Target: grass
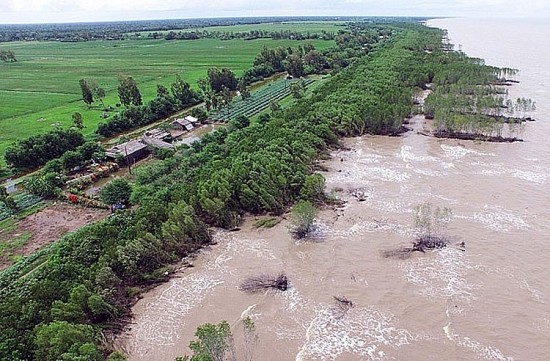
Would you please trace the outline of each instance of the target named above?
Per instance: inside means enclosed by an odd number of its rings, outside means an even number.
[[[264,217],[266,218],[261,218],[258,220],[254,222],[253,227],[256,228],[271,228],[281,222],[281,219],[277,217]]]
[[[119,102],[116,90],[118,74],[132,75],[138,83],[145,102],[155,96],[157,83],[169,87],[178,73],[195,88],[197,80],[206,76],[207,69],[213,66],[230,68],[238,75],[251,66],[254,58],[263,47],[294,46],[305,43],[303,41],[260,39],[250,41],[232,40],[201,39],[192,41],[138,40],[81,42],[77,43],[47,42],[17,42],[0,44],[0,50],[12,49],[15,53],[19,62],[13,63],[0,63],[2,78],[0,85],[0,124],[3,130],[0,134],[0,167],[5,165],[3,155],[7,147],[16,140],[53,129],[52,123],[70,127],[73,112],[82,112],[85,126],[84,135],[92,135],[101,119],[99,106],[88,109],[82,101],[78,80],[82,78],[94,79],[107,90],[106,105],[114,105]],[[333,41],[317,40],[313,42],[318,50],[333,46]]]
[[[23,247],[32,235],[29,231],[26,232],[16,233],[17,227],[17,221],[13,218],[9,218],[0,222],[0,257],[12,257],[12,252]]]

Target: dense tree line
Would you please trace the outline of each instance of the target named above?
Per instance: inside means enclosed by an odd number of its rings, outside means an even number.
[[[506,77],[513,77],[518,71],[513,69],[499,68],[485,65],[483,59],[471,58],[460,52],[444,52],[433,54],[434,74],[432,80],[431,92],[425,102],[424,109],[427,118],[434,119],[434,134],[438,136],[461,137],[469,138],[474,137],[489,140],[497,140],[514,139],[522,129],[521,123],[536,107],[532,100],[524,98],[510,99],[504,86],[509,84],[510,80]]]
[[[157,96],[146,104],[142,105],[141,95],[133,78],[129,77],[125,77],[120,79],[119,94],[122,102],[127,108],[117,113],[105,123],[99,123],[96,133],[102,136],[107,137],[115,135],[130,129],[149,124],[164,118],[177,111],[198,103],[202,100],[200,94],[191,89],[190,85],[178,76],[176,76],[176,80],[171,86],[171,94],[166,87],[159,85],[157,89]]]
[[[355,21],[363,21],[392,23],[396,21],[410,21],[417,22],[427,20],[427,18],[359,17],[324,17],[270,17],[222,18],[180,19],[152,20],[94,23],[35,24],[0,24],[0,42],[21,41],[64,41],[69,42],[103,40],[118,40],[139,37],[141,32],[159,32],[184,29],[194,29],[203,27],[254,24],[294,22],[299,21],[340,21],[344,22]]]
[[[5,156],[6,163],[12,168],[18,170],[31,169],[43,165],[50,160],[61,157],[66,152],[75,149],[84,144],[85,140],[81,133],[73,129],[63,130],[57,129],[48,133],[32,136],[28,138],[17,141],[6,149]]]
[[[275,31],[269,31],[259,29],[261,30],[240,31],[236,32],[232,31],[211,31],[207,30],[197,31],[169,31],[168,33],[164,34],[160,32],[152,32],[147,35],[148,38],[156,39],[163,38],[166,40],[195,40],[207,38],[225,40],[232,40],[236,39],[251,40],[266,38],[277,40],[287,39],[292,40],[310,40],[314,39],[333,40],[336,36],[335,32],[330,32],[323,30],[319,32],[283,30]]]
[[[394,38],[327,81],[311,98],[303,99],[285,111],[278,111],[255,122],[244,119],[231,120],[228,126],[207,135],[170,157],[135,169],[131,202],[140,205],[133,210],[120,211],[103,221],[86,227],[65,237],[54,245],[18,263],[0,275],[0,359],[20,360],[104,360],[109,352],[101,340],[101,330],[116,328],[117,322],[127,314],[136,286],[163,279],[166,265],[176,261],[201,246],[210,242],[209,225],[231,228],[237,226],[245,213],[282,213],[296,200],[318,202],[324,179],[313,171],[320,156],[339,144],[338,135],[393,134],[400,132],[403,118],[412,112],[412,94],[429,80],[431,67],[429,49],[436,50],[441,43],[441,32],[417,26],[396,30]],[[121,359],[113,354],[110,360]]]

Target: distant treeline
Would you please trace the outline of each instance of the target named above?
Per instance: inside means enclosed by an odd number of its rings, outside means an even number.
[[[163,38],[166,40],[196,40],[206,38],[210,38],[224,40],[240,39],[249,40],[264,38],[269,38],[275,40],[287,39],[294,40],[302,40],[315,39],[332,40],[336,37],[336,32],[328,32],[323,30],[319,32],[282,30],[278,31],[255,30],[247,31],[240,31],[236,32],[232,31],[210,31],[206,30],[198,31],[179,31],[177,32],[172,30],[167,33],[159,32],[152,32],[147,35],[148,38],[155,39]],[[138,37],[142,37],[139,33]]]
[[[342,23],[352,21],[366,21],[379,23],[401,21],[412,21],[417,22],[426,20],[426,18],[365,17],[252,17],[248,18],[224,18],[156,20],[86,23],[49,24],[15,24],[0,25],[0,42],[21,41],[32,41],[41,40],[75,42],[97,40],[121,40],[126,38],[128,33],[151,32],[162,32],[174,30],[192,29],[206,27],[274,23],[279,23],[302,21],[342,21]]]

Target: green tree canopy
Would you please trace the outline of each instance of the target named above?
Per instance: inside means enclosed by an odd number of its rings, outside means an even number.
[[[110,182],[101,189],[99,194],[102,201],[106,204],[112,205],[117,203],[124,204],[128,204],[132,191],[132,188],[128,181],[122,178],[117,178]]]
[[[120,75],[119,80],[118,93],[121,104],[127,107],[131,105],[138,106],[142,105],[142,98],[136,82],[133,77]]]

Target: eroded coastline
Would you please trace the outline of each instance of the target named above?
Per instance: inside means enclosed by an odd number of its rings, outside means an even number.
[[[237,347],[242,341],[240,321],[243,315],[251,316],[256,324],[260,341],[256,353],[261,359],[278,360],[282,359],[315,360],[398,359],[404,355],[414,355],[413,360],[429,359],[434,354],[450,355],[457,360],[488,359],[512,359],[517,350],[501,340],[501,332],[489,331],[496,321],[477,322],[478,315],[492,315],[495,287],[507,284],[509,288],[521,290],[525,283],[537,290],[527,279],[520,276],[511,283],[504,264],[497,266],[498,272],[490,271],[502,252],[481,241],[494,238],[495,233],[504,240],[537,227],[522,211],[521,202],[513,207],[489,205],[497,193],[491,189],[499,179],[486,170],[498,165],[502,157],[491,144],[461,143],[455,140],[439,140],[422,136],[413,131],[400,138],[364,137],[345,139],[344,150],[332,152],[332,159],[324,164],[328,192],[333,192],[346,203],[342,208],[326,208],[320,212],[316,231],[309,240],[297,242],[290,237],[285,220],[270,229],[255,229],[251,218],[236,232],[218,231],[215,237],[217,245],[207,248],[193,261],[194,267],[183,271],[178,277],[146,294],[133,309],[135,319],[129,330],[117,341],[134,361],[167,360],[190,353],[187,347],[198,325],[226,320],[234,327]],[[415,255],[405,260],[384,258],[380,252],[409,244],[413,236],[412,213],[414,206],[425,201],[452,207],[455,217],[450,228],[451,234],[469,242],[468,252],[453,248]],[[249,275],[285,271],[292,285],[287,292],[249,295],[238,290],[239,283]],[[457,177],[477,178],[474,183],[488,183],[476,192],[476,202],[455,185]],[[354,305],[344,318],[336,318],[332,310],[336,295],[348,297]],[[424,126],[424,118],[419,116],[411,119],[411,127],[418,130]],[[511,183],[532,182],[522,178],[510,178]],[[529,330],[529,336],[542,341],[541,336]],[[358,189],[365,196],[362,201],[354,195]],[[500,325],[511,330],[515,327],[511,322]],[[517,293],[518,301],[531,295]],[[539,168],[540,177],[550,176]],[[536,314],[542,311],[539,305],[535,305]]]

